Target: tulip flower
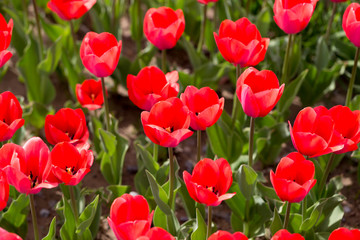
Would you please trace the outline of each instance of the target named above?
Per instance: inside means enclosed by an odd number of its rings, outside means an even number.
[[[88,32],[85,36],[81,44],[80,51],[80,57],[84,66],[94,75],[101,78],[109,76],[113,73],[118,63],[121,51],[122,41],[117,42],[115,36],[109,33],[105,32],[98,34],[94,32]]]
[[[7,204],[9,197],[9,185],[8,183],[6,174],[1,170],[0,171],[0,211],[2,211],[7,205]]]
[[[328,239],[329,240],[338,240],[342,239],[351,240],[359,240],[360,238],[360,230],[358,229],[356,229],[350,230],[343,227],[342,227],[333,231],[330,235]]]
[[[4,239],[9,240],[21,240],[23,239],[14,233],[7,232],[6,230],[0,227],[0,235],[2,238],[2,239],[6,240]]]
[[[45,119],[45,133],[47,141],[51,144],[54,145],[61,142],[69,142],[75,145],[80,144],[84,144],[88,140],[89,136],[88,128],[87,128],[85,116],[82,110],[78,109],[74,110],[69,108],[62,108],[54,115],[47,115]]]
[[[6,141],[12,138],[16,131],[24,125],[24,119],[22,119],[22,112],[23,112],[19,102],[13,93],[7,91],[0,94],[0,142]],[[0,40],[1,42],[1,37]]]
[[[207,5],[208,3],[212,2],[216,2],[219,0],[197,0],[199,3]]]
[[[283,230],[279,230],[271,239],[272,240],[304,240],[306,239],[299,234],[297,233],[292,234],[287,231],[286,229],[281,229]]]
[[[304,156],[297,152],[293,152],[284,157],[281,159],[276,169],[276,172],[270,171],[270,179],[273,186],[277,194],[282,201],[287,201],[291,203],[298,202],[302,201],[311,189],[316,183],[316,179],[314,179],[315,169],[314,163],[304,158]]]
[[[96,0],[50,0],[47,5],[50,10],[54,12],[62,19],[66,21],[72,20],[73,19],[77,19],[81,17],[87,12],[91,9],[96,2]]]
[[[158,68],[154,66],[149,67],[145,67],[139,72],[137,76],[129,74],[127,77],[127,82],[128,94],[130,99],[135,105],[144,110],[150,111],[153,105],[158,102],[165,100],[171,97],[177,97],[179,90],[179,85],[177,82],[179,77],[177,71],[173,71],[165,74]]]
[[[170,49],[174,47],[184,31],[185,27],[185,21],[183,11],[179,9],[175,11],[168,7],[160,7],[158,8],[150,8],[146,13],[144,19],[143,30],[146,37],[151,43],[161,50]]]
[[[103,103],[104,103],[104,98],[103,98],[101,81],[99,80],[97,81],[93,79],[87,79],[89,80],[85,80],[82,84],[76,84],[76,95],[79,102],[82,106],[83,107],[87,108],[90,110],[95,110],[101,108]]]
[[[110,217],[107,218],[109,224],[115,235],[118,240],[132,240],[145,235],[150,230],[153,214],[153,212],[149,213],[149,207],[147,202],[145,198],[141,195],[133,196],[129,194],[125,194],[120,197],[116,198],[112,204],[110,210]]]
[[[360,29],[360,20],[358,16],[360,5],[359,3],[351,3],[346,9],[346,10],[343,16],[342,26],[345,33],[347,37],[356,47],[360,47],[360,37],[358,33]]]
[[[344,140],[342,136],[335,130],[335,124],[327,109],[322,106],[313,108],[309,107],[305,108],[299,112],[295,120],[293,128],[290,123],[289,124],[290,132],[292,141],[295,148],[303,155],[311,157],[311,158],[342,150],[344,147]]]
[[[150,111],[151,112],[143,111],[141,114],[141,119],[145,134],[154,143],[164,147],[175,147],[182,141],[191,136],[194,133],[188,129],[190,125],[190,117],[188,108],[182,103],[180,99],[174,97],[168,99],[165,101],[161,101],[155,104]]]
[[[220,230],[216,232],[209,237],[208,240],[248,240],[248,239],[243,233],[239,232],[237,232],[233,234],[230,233],[225,231]]]
[[[247,18],[242,18],[234,22],[230,20],[225,20],[221,23],[219,31],[219,35],[214,32],[215,40],[219,50],[225,60],[235,65],[239,65],[241,68],[251,66],[255,66],[264,59],[269,44],[270,38],[262,38],[260,33],[255,25],[250,22]]]
[[[8,23],[6,21],[2,14],[0,12],[0,68],[12,57],[12,53],[6,49],[9,47],[11,40],[13,28],[13,21],[11,18]]]
[[[136,239],[137,240],[175,240],[175,238],[169,233],[165,230],[159,227],[153,227],[147,232],[145,236],[142,236]]]

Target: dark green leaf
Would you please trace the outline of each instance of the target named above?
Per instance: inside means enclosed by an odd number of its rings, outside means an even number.
[[[75,231],[76,229],[76,224],[75,217],[74,217],[72,209],[69,203],[68,203],[66,199],[64,202],[64,208],[63,213],[65,217],[65,221],[63,226],[61,227],[60,231],[60,235],[62,239],[64,239],[71,240],[76,239]]]
[[[56,217],[54,217],[50,225],[48,233],[42,240],[55,240],[56,238],[55,239],[56,231]]]
[[[155,200],[160,209],[167,215],[170,215],[171,213],[171,209],[168,205],[168,201],[169,201],[168,197],[165,191],[156,181],[154,177],[150,172],[146,170],[146,174],[149,182],[152,193]]]
[[[271,235],[273,235],[278,231],[283,228],[283,224],[277,209],[276,208],[275,206],[273,218],[270,226]]]
[[[257,174],[250,166],[244,164],[242,165],[241,165],[236,175],[237,181],[240,189],[242,193],[248,200],[252,198],[253,196],[257,178],[258,175]]]
[[[77,236],[81,236],[85,230],[89,228],[93,220],[96,213],[97,206],[98,204],[99,196],[97,195],[95,199],[87,206],[81,214],[79,218],[79,225],[77,226],[76,233],[79,235]]]
[[[193,232],[191,235],[191,240],[206,240],[207,225],[206,224],[202,216],[202,215],[198,209],[196,209],[196,221]]]

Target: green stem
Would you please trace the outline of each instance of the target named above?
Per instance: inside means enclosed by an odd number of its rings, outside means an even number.
[[[337,3],[333,2],[333,5],[332,14],[329,21],[326,33],[324,37],[324,39],[327,43],[329,37],[332,26],[333,21],[336,13]]]
[[[247,0],[246,9],[246,16],[249,16],[250,7],[251,3],[251,0]]]
[[[153,142],[154,147],[153,145],[153,158],[156,163],[158,161],[158,157],[159,145],[158,145],[154,143]]]
[[[43,58],[43,53],[44,47],[43,40],[41,32],[40,18],[39,17],[38,8],[36,2],[36,0],[32,0],[35,14],[36,24],[38,33],[39,43],[40,43],[39,56],[41,61]]]
[[[29,194],[30,204],[31,213],[32,217],[33,228],[34,234],[34,238],[35,240],[39,240],[39,235],[37,219],[36,212],[35,204],[34,200],[34,196],[33,194]]]
[[[24,26],[29,26],[27,25],[28,23],[28,11],[27,2],[26,0],[22,0],[23,10]]]
[[[76,54],[76,58],[78,58],[77,55],[79,55],[79,52],[77,48],[76,40],[76,36],[74,28],[73,21],[71,20],[69,21],[70,25],[71,32],[74,48],[74,53]]]
[[[307,197],[306,195],[302,202],[302,222],[304,222],[306,218],[307,201]]]
[[[165,74],[166,72],[166,50],[164,50],[166,49],[162,50],[162,58],[161,56],[162,62],[162,69]]]
[[[170,161],[169,168],[169,204],[170,208],[173,208],[174,196],[174,186],[175,176],[174,161],[174,157],[173,148],[169,147],[168,149],[169,155],[169,163]]]
[[[325,186],[327,179],[332,167],[336,154],[334,153],[332,153],[328,162],[327,163],[326,168],[321,180],[318,191],[319,197],[321,197],[323,192],[323,190]]]
[[[250,125],[249,142],[249,148],[248,155],[249,159],[248,164],[251,168],[252,167],[253,161],[253,144],[255,124],[255,118],[251,117],[250,120]]]
[[[286,83],[288,79],[287,78],[288,73],[288,69],[290,53],[292,45],[293,38],[294,38],[292,34],[289,34],[288,36],[288,40],[287,47],[283,64],[282,72],[281,83]]]
[[[235,91],[233,101],[232,118],[232,129],[234,128],[238,113],[239,109],[238,105],[239,101],[237,97],[236,90]],[[241,67],[242,66],[238,65],[236,67],[236,81],[237,81],[241,74]]]
[[[113,28],[113,33],[115,36],[116,26],[116,20],[117,20],[115,15],[116,13],[117,0],[113,0],[112,5],[112,26],[114,29]]]
[[[78,223],[78,213],[79,215],[78,211],[77,204],[74,192],[74,186],[69,186],[69,190],[71,202],[73,211],[75,218],[76,223]]]
[[[201,130],[197,130],[197,162],[199,162],[201,158]]]
[[[287,229],[287,228],[289,221],[290,214],[291,208],[291,204],[289,201],[287,205],[286,213],[284,221],[283,229]]]
[[[207,227],[207,235],[206,239],[208,239],[209,238],[211,234],[211,230],[212,216],[212,206],[208,206],[208,212]]]
[[[106,89],[105,84],[104,77],[101,78],[102,88],[103,96],[104,100],[105,110],[106,126],[106,130],[109,131],[110,129],[110,115],[108,101],[106,93]]]
[[[353,87],[355,80],[356,75],[357,67],[360,51],[360,47],[358,47],[356,51],[356,52],[354,60],[354,64],[352,70],[352,74],[348,88],[347,94],[346,97],[346,106],[350,107],[349,106],[351,101],[353,89]]]
[[[207,14],[207,4],[204,4],[203,12],[203,16],[201,28],[200,36],[197,48],[197,52],[200,53],[202,49],[204,41],[205,30],[206,26]]]

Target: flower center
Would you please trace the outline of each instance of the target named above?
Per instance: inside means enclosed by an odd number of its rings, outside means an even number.
[[[31,188],[33,188],[38,185],[38,176],[33,176],[32,171],[30,171],[30,173],[28,177],[28,179],[32,182],[31,184]]]
[[[95,94],[93,92],[90,96],[92,100],[93,103],[95,100]]]
[[[218,195],[219,192],[215,187],[211,186],[213,187],[205,186],[205,188],[211,191],[216,195]]]
[[[68,174],[74,175],[75,173],[75,167],[74,166],[72,167],[67,167],[66,165],[65,170]]]
[[[165,128],[166,131],[170,133],[174,131],[174,127],[169,127]]]
[[[74,134],[69,132],[65,132],[65,136],[66,135],[71,139],[69,140],[73,140],[74,136]]]

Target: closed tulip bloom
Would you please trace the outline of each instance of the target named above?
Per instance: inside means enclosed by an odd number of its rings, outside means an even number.
[[[179,90],[179,84],[177,83],[179,76],[177,71],[173,71],[165,74],[158,68],[154,66],[149,67],[145,67],[139,72],[137,76],[129,74],[127,77],[127,82],[128,94],[130,99],[135,105],[144,110],[150,111],[153,105],[158,102],[165,100],[171,97],[177,97]]]
[[[179,9],[175,11],[168,7],[160,7],[158,8],[150,8],[146,13],[144,19],[143,30],[145,35],[148,40],[160,50],[169,49],[174,47],[184,31],[185,27],[185,21],[183,11]]]
[[[212,126],[220,117],[223,111],[224,105],[224,98],[219,98],[215,91],[208,87],[204,87],[199,89],[193,86],[188,86],[183,94],[181,94],[180,98],[187,107],[189,108],[190,112],[191,121],[190,125],[192,129],[197,130],[206,130],[206,128]]]
[[[47,141],[51,144],[54,145],[61,142],[69,142],[75,145],[80,144],[86,143],[89,137],[89,134],[84,113],[81,109],[62,108],[54,115],[47,115],[45,119],[45,133]]]
[[[155,104],[150,111],[151,112],[143,111],[141,114],[141,120],[146,136],[154,143],[164,147],[176,147],[179,143],[192,135],[194,133],[188,129],[190,125],[190,117],[188,108],[184,105],[180,99],[174,97],[168,99],[165,101],[161,101]]]
[[[23,112],[19,102],[13,93],[7,91],[0,94],[0,142],[6,141],[12,138],[16,131],[24,125],[24,119],[22,119],[22,114]]]
[[[122,41],[117,42],[117,39],[111,33],[105,32],[98,34],[94,32],[88,32],[85,36],[82,42],[80,49],[80,57],[84,66],[88,69],[91,73],[100,78],[110,76],[114,71],[118,63],[121,51]]]
[[[112,204],[110,210],[110,217],[108,217],[108,222],[115,235],[118,240],[134,240],[140,237],[145,235],[150,230],[153,214],[153,212],[149,214],[149,207],[147,202],[145,198],[141,195],[133,196],[129,194],[125,194],[120,197],[116,198]]]
[[[287,231],[286,229],[281,229],[283,230],[279,230],[271,239],[272,240],[304,240],[306,239],[299,234],[297,233],[292,234]]]
[[[159,227],[153,227],[147,232],[145,236],[142,236],[136,239],[137,240],[175,240],[175,238],[169,233],[165,230]]]
[[[308,24],[313,14],[316,4],[318,0],[275,0],[273,9],[274,13],[274,19],[276,23],[285,33],[290,34],[294,34],[298,33],[304,29]]]
[[[208,240],[248,240],[248,239],[244,234],[240,232],[236,232],[233,234],[230,233],[225,231],[220,230],[216,232],[209,237]]]
[[[292,203],[297,202],[301,202],[316,183],[316,179],[314,179],[315,169],[314,163],[304,158],[304,156],[297,152],[292,152],[285,157],[281,159],[276,169],[275,174],[271,169],[270,175],[270,179],[273,186],[279,198],[283,201],[287,201]]]
[[[7,205],[7,204],[9,197],[9,185],[8,183],[6,174],[0,169],[0,211],[2,211]]]
[[[351,240],[359,240],[360,238],[360,230],[358,229],[349,230],[349,229],[342,227],[333,231],[330,235],[328,240],[344,240],[342,239]]]
[[[0,227],[0,237],[1,235],[0,239],[7,240],[21,240],[23,239],[14,233],[7,232],[6,230]]]
[[[241,75],[237,81],[237,86],[236,93],[245,113],[246,114],[251,117],[264,117],[272,110],[279,100],[283,93],[285,84],[279,85],[279,81],[273,71],[267,70],[258,71],[257,69],[251,67],[246,70]]]
[[[6,49],[9,47],[11,40],[13,28],[13,21],[11,18],[8,23],[6,21],[2,14],[0,12],[0,68],[12,57],[12,53]]]
[[[328,110],[324,106],[320,106],[313,108],[309,107],[305,108],[299,112],[295,120],[293,128],[290,123],[289,124],[290,132],[292,141],[294,146],[298,151],[300,153],[311,158],[327,154],[332,152],[336,152],[343,149],[345,141],[343,137],[335,130],[335,125],[334,121],[330,115]]]
[[[206,158],[199,161],[195,166],[192,175],[185,171],[183,173],[183,178],[190,196],[192,198],[197,202],[204,204],[208,206],[217,206],[224,200],[232,198],[236,193],[226,193],[229,189],[233,181],[232,176],[232,172],[231,168],[229,164],[224,158],[220,158],[214,161],[210,159]]]
[[[343,16],[342,27],[347,37],[356,47],[360,47],[360,37],[358,33],[359,33],[360,29],[360,4],[358,3],[351,3],[346,9]]]
[[[82,106],[83,107],[87,108],[90,110],[95,110],[101,108],[104,101],[103,95],[102,91],[101,80],[87,79],[89,80],[85,80],[82,84],[76,84],[76,95],[79,102]]]
[[[87,12],[91,9],[96,2],[96,0],[50,0],[47,5],[50,10],[54,12],[62,19],[66,21],[72,20],[73,19],[77,19],[81,17]]]
[[[262,38],[260,33],[255,25],[251,23],[248,19],[244,17],[234,22],[230,20],[225,20],[221,23],[219,31],[219,35],[214,32],[215,40],[219,50],[225,60],[235,65],[239,65],[242,67],[255,66],[264,59],[269,44],[270,38]]]

